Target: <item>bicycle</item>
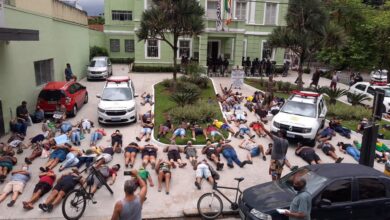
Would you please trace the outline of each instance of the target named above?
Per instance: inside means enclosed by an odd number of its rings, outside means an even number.
[[[63,201],[62,206],[62,213],[65,219],[70,220],[76,220],[80,219],[84,212],[86,208],[87,200],[91,200],[94,205],[97,202],[93,198],[93,194],[91,191],[93,184],[87,184],[86,188],[79,180],[80,188],[74,189],[67,193]],[[107,183],[104,177],[94,166],[90,166],[90,174],[86,177],[87,182],[95,176],[96,176],[100,183],[105,186],[110,193],[113,194],[112,190]],[[88,167],[78,173],[86,172],[89,168]],[[72,215],[71,210],[75,210],[75,216]],[[66,206],[69,205],[69,207]]]
[[[223,205],[222,200],[218,194],[222,195],[231,205],[230,208],[233,210],[237,210],[239,206],[238,203],[238,199],[241,198],[242,192],[239,187],[240,182],[244,180],[244,179],[245,178],[241,177],[239,178],[235,178],[235,180],[239,182],[237,182],[237,187],[235,188],[222,186],[218,186],[216,183],[213,187],[213,192],[203,194],[199,199],[197,203],[198,214],[199,213],[203,219],[214,219],[221,215],[223,209]],[[236,192],[235,200],[234,201],[230,200],[227,196],[222,193],[219,189],[224,189],[235,190]]]

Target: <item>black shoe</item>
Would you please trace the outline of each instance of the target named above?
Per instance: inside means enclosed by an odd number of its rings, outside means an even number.
[[[228,164],[226,165],[230,168],[234,168],[234,165],[232,164]]]
[[[41,167],[39,168],[41,172],[46,172],[46,169],[43,167]]]
[[[45,204],[39,204],[39,206],[38,206],[42,211],[47,212],[47,205]]]
[[[266,160],[266,156],[263,156],[262,158],[265,162]]]
[[[195,182],[195,186],[196,186],[199,191],[201,188],[200,184],[196,181]]]
[[[246,160],[247,164],[253,164],[253,161],[248,160],[247,162]]]
[[[53,205],[52,204],[48,204],[47,207],[47,212],[50,212],[48,213],[52,212],[53,208]]]
[[[334,162],[337,163],[341,163],[344,158],[340,157]]]
[[[15,200],[11,200],[7,205],[8,207],[12,207],[15,203]]]
[[[249,161],[244,161],[242,162],[241,162],[240,166],[241,168],[245,166],[248,162]]]
[[[33,164],[32,163],[28,158],[25,158],[25,163],[29,165]]]

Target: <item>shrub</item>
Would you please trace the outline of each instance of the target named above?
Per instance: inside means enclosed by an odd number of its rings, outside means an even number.
[[[193,77],[197,77],[201,75],[206,72],[205,69],[200,66],[198,65],[200,64],[195,63],[191,63],[187,65],[184,70],[186,74]]]
[[[349,106],[344,104],[341,104],[337,105],[329,105],[328,108],[328,114],[327,112],[328,117],[336,117],[343,120],[359,120],[359,121],[363,118],[370,118],[371,116],[371,110],[366,108],[362,106]]]
[[[275,67],[275,73],[280,74],[282,74],[284,71],[284,67],[282,66],[277,66],[279,67]]]
[[[198,101],[199,97],[199,94],[197,93],[192,92],[188,91],[189,92],[177,92],[171,95],[170,98],[171,100],[177,104],[177,105],[182,107],[189,104],[192,104]]]
[[[306,74],[310,74],[310,68],[306,68],[302,71]]]
[[[289,93],[291,91],[292,85],[290,82],[283,82],[283,90],[285,93]]]
[[[180,81],[187,82],[191,83],[198,86],[200,88],[204,89],[208,88],[209,84],[209,79],[207,77],[199,76],[191,75],[193,76],[186,77],[188,76],[184,76],[180,77]]]
[[[347,96],[348,102],[350,102],[353,106],[362,104],[365,101],[370,101],[371,99],[367,94],[361,93],[352,93],[348,92]]]
[[[160,83],[166,88],[171,88],[172,87],[174,82],[173,79],[165,79]]]
[[[199,102],[193,105],[188,105],[174,108],[169,111],[169,114],[171,118],[174,123],[179,123],[183,120],[190,122],[207,123],[210,118],[214,118],[218,115],[217,110],[219,109],[212,105],[203,102],[199,103]]]
[[[341,97],[347,94],[347,90],[338,88],[336,89],[335,90],[328,87],[323,88],[319,89],[328,96],[329,100],[329,104],[333,105],[336,104],[336,100]]]
[[[133,70],[135,72],[173,72],[174,69],[173,66],[144,66],[134,65]],[[180,66],[177,66],[176,70],[179,72],[180,70]]]
[[[117,64],[130,64],[134,62],[134,58],[110,58],[111,62]]]
[[[94,58],[92,57],[101,56],[108,56],[108,52],[106,48],[102,47],[95,46],[91,47],[90,48],[90,59]]]
[[[283,91],[283,83],[284,85],[283,81],[277,81],[276,83],[278,91]]]
[[[199,87],[195,84],[188,82],[179,81],[176,83],[176,87],[175,92],[190,93],[195,93],[199,95],[200,95],[201,91]]]

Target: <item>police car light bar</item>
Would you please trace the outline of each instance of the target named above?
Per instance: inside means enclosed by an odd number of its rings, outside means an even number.
[[[118,83],[125,82],[129,82],[130,78],[127,76],[112,76],[106,80],[108,81],[106,82],[113,82]]]
[[[293,89],[292,94],[301,96],[306,97],[318,97],[321,95],[318,93],[307,92],[303,91],[294,90]]]

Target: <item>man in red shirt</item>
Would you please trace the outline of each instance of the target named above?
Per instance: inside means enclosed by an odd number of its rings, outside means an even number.
[[[30,200],[28,201],[23,201],[23,205],[24,209],[29,210],[34,209],[33,204],[38,201],[41,197],[51,190],[56,179],[56,174],[51,170],[46,171],[48,172],[44,172],[39,175],[40,180],[39,181],[36,185],[34,189],[33,194]]]

